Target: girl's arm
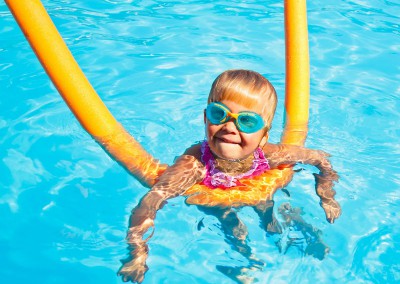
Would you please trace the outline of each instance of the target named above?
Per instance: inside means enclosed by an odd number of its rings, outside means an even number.
[[[336,171],[334,171],[330,162],[328,159],[329,154],[323,151],[317,150],[313,150],[298,146],[279,144],[267,144],[263,148],[264,153],[270,164],[271,168],[278,168],[285,165],[293,165],[298,163],[309,164],[315,166],[320,170],[320,174],[314,174],[316,181],[316,192],[321,200],[321,205],[325,212],[328,222],[332,223],[340,216],[341,212],[340,206],[334,198],[336,193],[333,187],[335,181],[338,181],[339,176]]]
[[[126,237],[129,251],[129,257],[119,271],[119,275],[122,275],[124,281],[142,282],[144,278],[144,274],[148,269],[146,262],[148,254],[148,247],[146,243],[152,235],[153,231],[144,241],[143,238],[150,227],[154,227],[154,221],[156,216],[156,212],[161,209],[168,199],[178,196],[193,185],[203,179],[205,172],[203,164],[196,158],[190,155],[183,155],[177,159],[177,161],[163,173],[159,180],[152,188],[141,200],[137,207],[133,209],[130,219],[129,229]]]

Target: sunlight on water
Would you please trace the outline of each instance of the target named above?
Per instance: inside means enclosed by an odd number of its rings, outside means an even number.
[[[399,199],[400,117],[400,31],[399,27],[400,3],[396,1],[308,1],[308,15],[311,71],[311,94],[309,134],[306,143],[307,147],[322,149],[332,154],[331,161],[341,177],[335,188],[344,213],[333,225],[327,223],[314,190],[313,167],[295,166],[299,171],[286,189],[276,194],[274,212],[282,228],[282,233],[269,235],[260,226],[259,216],[250,208],[243,208],[237,213],[250,233],[247,247],[222,234],[223,229],[216,218],[184,203],[184,198],[172,199],[157,215],[154,236],[149,242],[150,253],[145,283],[330,283],[398,283],[400,279]],[[4,283],[122,283],[116,273],[127,253],[125,237],[130,212],[147,190],[108,156],[79,125],[51,84],[4,3],[0,4],[0,144],[0,265],[0,277]],[[43,0],[44,5],[91,83],[117,119],[152,155],[169,164],[194,142],[204,139],[203,111],[210,86],[215,76],[225,69],[243,68],[256,70],[267,76],[277,89],[279,102],[270,137],[271,142],[278,142],[282,131],[285,66],[283,15],[283,1],[123,1]],[[285,223],[290,214],[291,222]]]

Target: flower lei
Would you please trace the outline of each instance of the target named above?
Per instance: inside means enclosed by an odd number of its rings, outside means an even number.
[[[237,175],[232,176],[225,173],[216,168],[216,162],[214,157],[209,147],[208,143],[205,139],[201,146],[201,150],[202,154],[201,158],[206,167],[207,172],[205,177],[202,183],[213,189],[218,188],[226,189],[231,187],[244,185],[240,183],[240,179],[246,178],[250,178],[261,174],[270,169],[268,161],[265,157],[263,151],[259,147],[253,152],[254,158],[251,168],[247,172]]]

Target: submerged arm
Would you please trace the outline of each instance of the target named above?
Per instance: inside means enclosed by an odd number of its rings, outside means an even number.
[[[279,144],[266,144],[263,149],[267,158],[269,161],[271,168],[276,168],[283,165],[293,165],[297,163],[309,164],[315,166],[320,170],[320,174],[314,174],[316,182],[316,192],[321,200],[321,205],[325,212],[328,222],[332,223],[341,215],[341,209],[339,204],[334,198],[336,193],[333,187],[335,181],[338,181],[339,176],[335,170],[333,170],[332,166],[329,160],[328,161],[329,154],[323,151],[317,150],[313,150],[298,146]]]
[[[137,207],[132,210],[129,223],[129,229],[126,237],[129,251],[129,257],[119,271],[119,275],[122,275],[124,281],[130,281],[139,283],[143,281],[145,273],[148,269],[146,262],[148,254],[148,247],[146,243],[153,233],[144,240],[142,239],[150,227],[154,227],[154,221],[158,210],[162,208],[166,201],[183,193],[183,192],[202,179],[204,175],[204,167],[195,157],[188,155],[183,155],[177,159],[176,163],[167,169],[155,185],[141,200]]]

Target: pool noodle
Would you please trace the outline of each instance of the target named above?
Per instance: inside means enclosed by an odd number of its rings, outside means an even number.
[[[310,90],[309,57],[307,15],[306,0],[285,0],[285,40],[286,54],[285,115],[284,130],[281,139],[281,143],[297,145],[304,145],[308,130]]]
[[[95,91],[84,74],[60,35],[40,0],[7,0],[5,1],[35,53],[50,78],[64,100],[85,130],[108,151],[111,156],[126,168],[144,184],[150,186],[154,184],[158,176],[165,170],[166,166],[162,165],[147,152],[143,148],[116,120]]]
[[[107,108],[89,82],[72,55],[53,23],[42,4],[39,0],[5,0],[5,1],[44,68],[61,95],[84,129],[91,135],[106,149],[111,156],[125,167],[136,177],[146,185],[151,187],[156,181],[158,176],[165,170],[166,166],[161,164],[147,152],[143,148],[116,120]],[[285,0],[286,75],[285,110],[284,130],[281,139],[281,143],[303,145],[307,134],[309,99],[309,66],[308,43],[306,0]],[[283,169],[279,175],[286,176],[285,180],[289,180],[293,173],[292,169]]]

